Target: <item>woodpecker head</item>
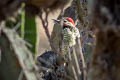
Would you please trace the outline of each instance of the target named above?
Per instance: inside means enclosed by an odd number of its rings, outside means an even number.
[[[63,19],[63,26],[61,27],[66,28],[76,27],[75,26],[75,24],[72,18],[68,17],[65,17],[61,20],[59,20],[51,19],[55,22],[53,23],[57,23],[60,24]]]
[[[67,17],[63,19],[63,26],[66,27],[75,27],[75,24],[72,18]]]

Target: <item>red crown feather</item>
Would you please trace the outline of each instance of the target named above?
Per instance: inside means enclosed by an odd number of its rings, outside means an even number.
[[[67,20],[73,24],[75,27],[75,24],[73,20],[73,19],[68,17],[68,18],[65,19]]]

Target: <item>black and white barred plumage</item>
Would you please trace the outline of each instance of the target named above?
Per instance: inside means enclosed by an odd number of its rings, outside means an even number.
[[[70,48],[76,44],[76,38],[80,38],[80,34],[78,28],[74,27],[69,27],[71,28],[65,28],[62,30],[63,42],[64,43],[63,46],[62,51],[64,58],[66,56],[70,49]]]
[[[62,33],[64,45],[66,45],[70,47],[74,46],[76,43],[76,38],[79,38],[80,36],[79,30],[75,27],[70,27],[72,28],[64,28],[62,31]]]

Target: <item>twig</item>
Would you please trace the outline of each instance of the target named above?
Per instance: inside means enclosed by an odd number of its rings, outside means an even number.
[[[74,45],[72,48],[75,61],[77,68],[78,74],[80,77],[81,73],[81,72],[78,60],[75,50],[75,49]]]
[[[45,21],[42,16],[42,10],[39,15],[39,16],[42,22],[43,27],[45,31],[47,37],[49,41],[50,45],[53,50],[55,49],[52,41],[51,40],[50,31],[49,33],[48,24],[48,17],[49,11],[45,10],[46,16],[45,17]]]
[[[70,48],[68,54],[69,52],[69,58],[71,67],[75,78],[75,80],[78,80],[78,77],[74,67],[72,63],[72,59],[70,51]]]
[[[19,29],[20,26],[21,28],[21,23],[20,22],[18,23],[17,24],[13,29],[14,31],[15,29],[15,31]]]
[[[25,3],[22,3],[21,7],[22,7],[21,20],[21,36],[24,40],[24,35],[25,33],[24,34],[25,30],[24,32],[25,24],[25,12],[24,7],[25,9]]]
[[[18,80],[23,80],[23,77],[24,73],[22,69],[19,75]]]
[[[87,75],[86,66],[85,59],[84,58],[84,54],[83,56],[81,45],[80,38],[77,39],[77,40],[79,48],[80,55],[81,61],[82,59],[82,64],[83,76],[83,80],[86,80]]]

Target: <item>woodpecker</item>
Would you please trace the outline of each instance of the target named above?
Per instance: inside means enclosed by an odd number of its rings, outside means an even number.
[[[76,38],[80,38],[80,35],[79,30],[76,26],[72,18],[68,17],[65,17],[59,20],[51,19],[53,20],[55,24],[58,24],[54,27],[52,35],[52,39],[54,43],[55,47],[60,49],[58,52],[57,64],[59,65],[63,65],[64,63],[69,62],[68,53],[69,52],[71,47],[73,47],[76,43]],[[57,49],[56,50],[57,52]],[[60,58],[62,59],[59,59]]]
[[[63,27],[62,32],[63,40],[64,44],[69,46],[70,47],[74,46],[76,43],[76,38],[79,38],[80,36],[80,34],[78,28],[76,28],[75,24],[72,18],[66,17],[68,18],[63,19]]]
[[[80,36],[79,29],[76,27],[74,22],[72,18],[68,17],[67,17],[63,19],[63,24],[62,33],[62,37],[64,45],[62,49],[62,53],[64,58],[66,59],[66,56],[71,47],[73,47],[76,43],[76,38],[80,38]]]
[[[76,27],[74,22],[72,18],[66,17],[60,20],[51,19],[53,20],[55,24],[59,24],[60,25],[58,28],[60,29],[61,31],[64,44],[65,44],[71,47],[72,45],[73,47],[76,43],[75,39],[78,38],[80,38],[80,34],[78,28]],[[56,33],[54,30],[54,35]],[[57,35],[58,37],[56,38],[59,38],[59,35]],[[61,22],[62,22],[63,25],[61,25]],[[61,28],[59,28],[60,26],[61,26]],[[62,31],[61,29],[62,28]],[[55,28],[55,30],[56,30],[56,29]]]

